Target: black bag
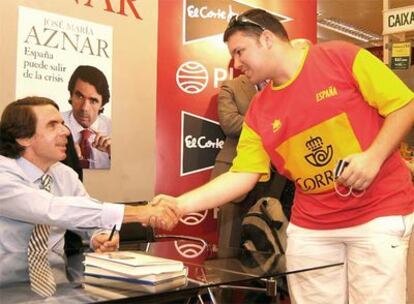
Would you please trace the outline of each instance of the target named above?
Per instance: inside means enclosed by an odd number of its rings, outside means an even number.
[[[286,247],[286,231],[288,223],[288,220],[283,211],[281,203],[277,199],[269,197],[265,197],[260,199],[251,207],[242,220],[241,237],[241,246],[249,250],[269,252],[272,253],[271,257],[266,261],[256,261],[256,266],[261,268],[266,271],[275,267],[280,270],[285,270],[285,259],[284,255]]]

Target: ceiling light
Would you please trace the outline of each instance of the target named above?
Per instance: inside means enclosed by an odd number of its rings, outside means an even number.
[[[339,19],[333,18],[322,18],[317,21],[318,26],[334,31],[358,40],[364,42],[377,42],[382,40],[382,36],[356,27],[350,24],[345,23]]]

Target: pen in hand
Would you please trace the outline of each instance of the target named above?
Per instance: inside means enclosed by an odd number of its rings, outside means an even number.
[[[111,241],[114,235],[116,229],[116,225],[114,225],[110,234],[108,241]]]

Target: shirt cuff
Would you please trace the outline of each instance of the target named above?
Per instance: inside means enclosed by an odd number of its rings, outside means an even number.
[[[118,232],[121,228],[122,223],[124,215],[124,208],[125,208],[123,204],[107,203],[103,203],[102,216],[102,227],[103,229],[112,230],[114,224],[116,225],[116,229]]]

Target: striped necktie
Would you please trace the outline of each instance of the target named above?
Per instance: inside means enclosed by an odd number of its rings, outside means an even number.
[[[48,251],[48,240],[50,232],[50,226],[46,224],[36,224],[33,230],[29,241],[28,252],[28,261],[30,282],[32,290],[41,296],[46,297],[52,296],[56,290],[56,286],[50,265],[49,265],[47,257]],[[50,175],[44,174],[41,178],[41,183],[40,188],[50,192],[51,190],[52,179]]]

